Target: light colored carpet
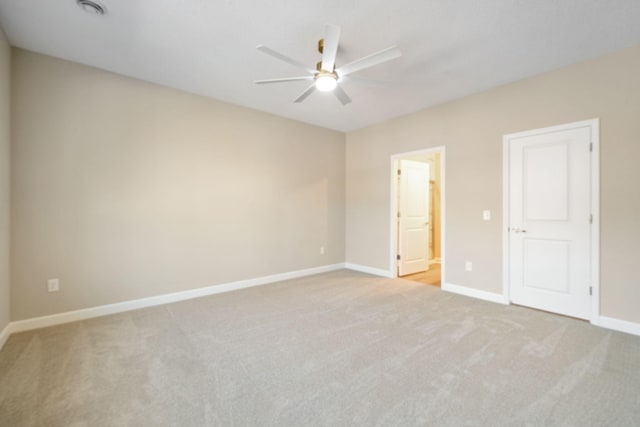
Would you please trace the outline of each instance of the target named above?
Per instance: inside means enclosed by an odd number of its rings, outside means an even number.
[[[321,275],[14,335],[0,353],[0,424],[4,426],[408,426],[416,425],[541,426],[640,426],[640,338],[597,328],[584,322],[514,306],[503,306],[447,293],[439,289],[399,279],[382,279],[345,270]]]

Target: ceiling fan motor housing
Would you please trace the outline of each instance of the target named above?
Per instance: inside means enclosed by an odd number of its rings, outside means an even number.
[[[328,70],[323,70],[322,67],[322,61],[318,61],[316,65],[316,70],[319,72],[325,71],[328,72]],[[334,67],[332,71],[333,72],[335,73],[335,64]]]

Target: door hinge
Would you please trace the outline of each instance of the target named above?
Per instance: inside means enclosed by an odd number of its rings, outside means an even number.
[[[399,211],[397,214],[397,218],[401,218],[401,214]]]
[[[590,214],[590,216],[589,223],[592,224],[593,224],[593,214]]]
[[[398,169],[397,174],[400,175],[401,175],[401,171],[402,170]]]
[[[593,152],[593,142],[591,142],[589,148],[590,152]]]
[[[593,290],[591,286],[589,288],[589,295],[592,296],[593,294]]]
[[[397,255],[397,260],[400,260],[401,258],[400,254]]]

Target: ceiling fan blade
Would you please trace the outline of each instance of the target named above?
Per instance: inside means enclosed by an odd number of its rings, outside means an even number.
[[[274,50],[266,46],[262,45],[255,46],[259,51],[288,63],[296,67],[304,70],[313,74],[315,71],[302,63],[293,59]]]
[[[333,25],[326,25],[324,39],[323,51],[322,56],[322,62],[321,69],[329,72],[333,72],[334,68],[340,34],[340,27]]]
[[[382,80],[372,79],[355,75],[349,75],[347,76],[342,76],[340,80],[342,82],[353,84],[369,86],[380,87],[384,87],[389,86],[392,82]]]
[[[310,94],[314,92],[316,88],[314,83],[305,90],[299,97],[294,100],[294,103],[300,103],[306,99]]]
[[[339,76],[343,76],[355,72],[374,66],[401,56],[401,51],[395,45],[352,62],[341,67],[336,70]]]
[[[351,98],[347,95],[347,94],[340,86],[336,86],[336,87],[333,91],[335,95],[340,101],[342,105],[346,105],[352,102]]]
[[[310,76],[289,77],[285,78],[266,79],[253,81],[255,82],[253,83],[260,84],[264,84],[277,83],[293,81],[306,80],[313,80],[314,77],[310,75]]]

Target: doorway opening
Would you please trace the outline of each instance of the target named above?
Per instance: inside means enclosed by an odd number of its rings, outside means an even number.
[[[390,255],[390,270],[393,276],[438,287],[444,283],[445,225],[445,167],[445,147],[437,147],[416,151],[396,154],[391,157],[391,164]]]

